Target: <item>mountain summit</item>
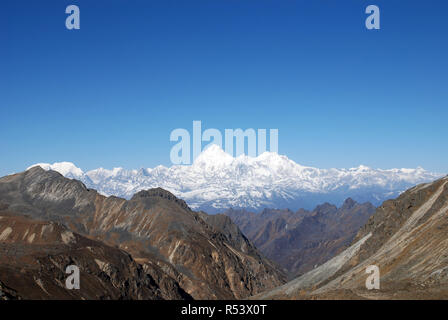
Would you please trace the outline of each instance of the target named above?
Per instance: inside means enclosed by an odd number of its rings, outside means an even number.
[[[205,149],[195,160],[193,165],[196,166],[206,165],[208,166],[212,165],[215,166],[225,166],[231,164],[234,158],[229,154],[225,152],[222,148],[215,144],[212,145]]]
[[[300,208],[311,209],[321,203],[328,202],[340,205],[349,197],[358,202],[371,202],[378,205],[383,201],[397,196],[403,191],[416,184],[431,181],[442,176],[427,171],[422,168],[410,169],[375,169],[364,166],[347,169],[322,169],[303,166],[292,161],[288,157],[271,152],[266,152],[256,157],[241,156],[234,158],[216,145],[212,145],[201,153],[191,166],[176,165],[171,167],[158,166],[153,169],[127,170],[120,168],[109,170],[101,168],[85,172],[70,163],[36,164],[47,170],[55,170],[67,177],[79,179],[87,186],[96,190],[105,195],[114,195],[129,199],[132,195],[141,190],[160,187],[185,200],[192,209],[216,212],[229,208],[243,208],[257,211],[265,207],[278,208],[289,208],[296,210]]]

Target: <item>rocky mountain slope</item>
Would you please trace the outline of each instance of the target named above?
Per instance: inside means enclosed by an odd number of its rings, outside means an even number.
[[[89,187],[97,190],[104,195],[113,195],[129,199],[139,191],[157,187],[161,187],[186,201],[192,209],[215,213],[230,208],[248,209],[257,211],[263,208],[290,208],[295,211],[301,208],[311,210],[317,205],[327,201],[340,206],[346,198],[350,197],[360,202],[370,202],[377,206],[383,201],[399,195],[399,193],[418,183],[431,181],[441,176],[420,168],[414,169],[393,169],[387,170],[375,169],[364,166],[348,169],[322,169],[304,166],[276,153],[266,152],[255,158],[244,156],[234,158],[215,145],[211,145],[189,166],[176,165],[168,168],[163,166],[137,170],[127,170],[120,168],[109,170],[101,168],[84,172],[71,163],[37,164],[43,168],[55,170],[67,177],[79,179]]]
[[[303,299],[317,298],[326,299],[448,299],[448,176],[430,183],[422,184],[410,189],[394,200],[386,201],[360,230],[349,248],[326,263],[302,276],[284,285],[255,297],[270,299],[274,298]],[[374,264],[380,269],[380,290],[367,290],[365,285],[367,277],[366,268]]]
[[[129,253],[142,270],[156,281],[156,287],[170,286],[168,279],[172,280],[172,286],[180,285],[178,298],[183,290],[195,299],[230,299],[246,297],[284,283],[284,277],[271,262],[263,258],[252,245],[231,222],[221,223],[213,218],[208,218],[206,214],[192,211],[186,203],[164,189],[154,189],[137,192],[130,200],[114,197],[106,197],[87,187],[79,181],[66,178],[54,171],[46,171],[39,167],[35,167],[25,172],[0,178],[0,202],[3,208],[16,216],[25,215],[34,221],[48,221],[65,226],[70,231]],[[11,243],[14,251],[21,246],[21,242]],[[0,279],[6,286],[15,290],[13,286],[5,282],[1,273]],[[115,265],[104,256],[96,259]],[[8,228],[14,229],[14,225],[5,225],[0,235]],[[172,296],[162,295],[153,298],[168,298],[176,296],[171,292]],[[134,298],[139,296],[129,295],[125,297]],[[42,278],[43,286],[48,284]]]
[[[87,238],[69,230],[59,223],[43,221],[37,221],[2,210],[0,214],[0,287],[0,298],[17,299],[156,299],[192,299],[189,295],[181,289],[178,283],[166,274],[158,267],[153,265],[148,267],[144,270],[142,266],[135,262],[129,254],[121,250]],[[67,290],[65,283],[68,276],[65,272],[68,265],[76,265],[80,270],[82,277],[80,290]]]
[[[298,211],[266,209],[259,213],[248,212],[243,210],[228,210],[224,213],[231,218],[265,256],[279,264],[292,277],[302,274],[325,262],[350,245],[360,227],[364,225],[375,211],[375,207],[369,203],[360,204],[349,198],[344,203],[340,208],[330,204],[326,203],[317,207],[312,211],[302,209]]]

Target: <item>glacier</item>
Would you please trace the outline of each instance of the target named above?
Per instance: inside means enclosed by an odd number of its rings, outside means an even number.
[[[66,177],[80,180],[89,188],[95,189],[100,193],[108,196],[112,195],[128,199],[140,190],[160,187],[185,200],[192,209],[215,213],[230,208],[240,208],[258,211],[264,208],[288,208],[295,211],[300,208],[311,209],[325,201],[339,206],[346,198],[350,197],[359,202],[369,201],[376,205],[387,199],[394,198],[411,186],[434,180],[444,175],[430,172],[420,167],[413,169],[375,169],[361,165],[355,168],[345,169],[322,169],[300,165],[283,155],[267,151],[256,157],[243,156],[233,157],[216,145],[212,145],[201,153],[191,165],[174,165],[170,167],[161,166],[131,170],[120,168],[109,169],[99,168],[85,172],[71,162],[43,163],[34,164],[28,169],[37,165],[44,169],[57,171]]]

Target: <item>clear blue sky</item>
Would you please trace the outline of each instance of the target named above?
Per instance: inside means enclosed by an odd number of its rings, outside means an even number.
[[[279,128],[279,152],[302,164],[319,167],[352,167],[361,164],[381,168],[422,166],[428,170],[448,173],[447,123],[448,109],[448,36],[448,1],[352,0],[191,0],[125,1],[101,0],[39,1],[1,0],[0,5],[0,175],[19,171],[36,162],[71,161],[86,170],[102,166],[108,168],[119,166],[127,168],[153,167],[159,164],[170,165],[169,152],[174,143],[169,141],[169,133],[177,127],[191,130],[192,120],[202,120],[204,128]],[[381,31],[368,31],[365,27],[365,7],[374,3],[381,8]],[[81,11],[81,30],[70,31],[65,28],[65,6],[77,4]]]

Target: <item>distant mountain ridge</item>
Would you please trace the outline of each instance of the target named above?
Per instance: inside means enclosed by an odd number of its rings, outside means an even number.
[[[113,195],[129,199],[134,194],[141,190],[159,187],[170,191],[176,196],[185,200],[192,209],[214,213],[230,208],[240,208],[258,211],[264,208],[288,208],[295,210],[302,208],[310,210],[319,204],[326,202],[341,205],[345,199],[350,197],[359,202],[370,202],[376,205],[387,199],[393,198],[412,186],[420,183],[432,181],[443,175],[429,172],[420,167],[415,169],[374,169],[364,166],[348,169],[321,169],[303,166],[278,153],[266,152],[255,158],[244,156],[233,158],[216,145],[212,145],[201,153],[191,166],[176,165],[171,167],[158,166],[152,169],[128,170],[119,167],[109,170],[101,168],[85,172],[70,162],[54,163],[55,164],[42,163],[31,166],[40,166],[45,169],[57,171],[69,178],[77,179],[104,195]]]
[[[311,211],[301,209],[296,212],[289,210],[264,209],[261,213],[256,213],[231,209],[223,213],[230,217],[265,256],[280,265],[292,277],[302,274],[325,262],[350,245],[360,227],[365,224],[376,209],[371,203],[358,203],[349,197],[340,208],[326,202]]]

